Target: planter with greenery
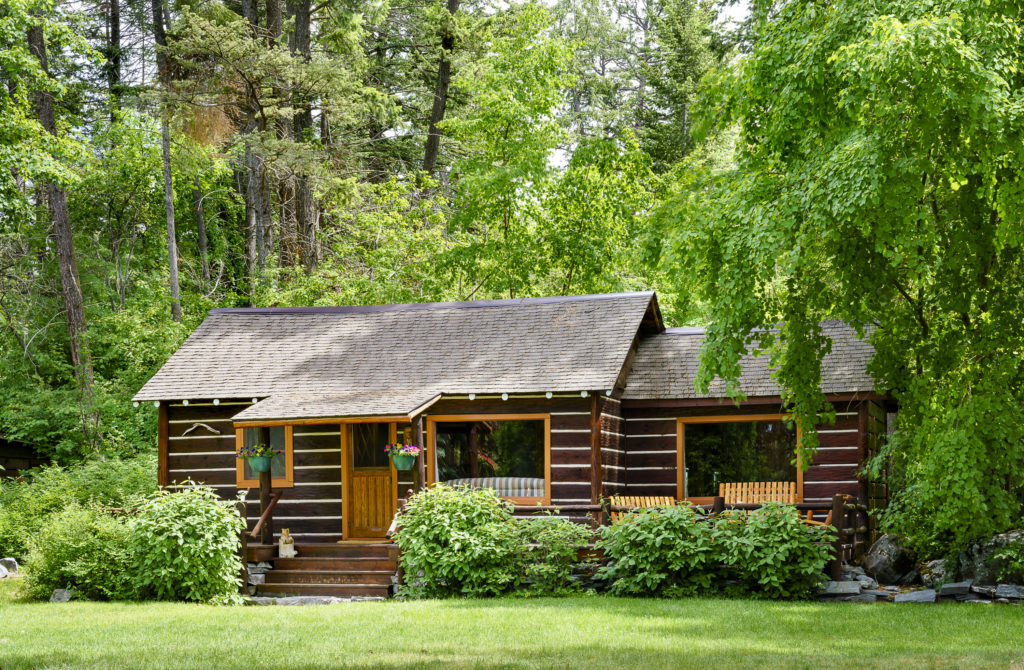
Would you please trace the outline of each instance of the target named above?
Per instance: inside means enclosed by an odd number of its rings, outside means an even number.
[[[270,471],[273,459],[282,452],[273,449],[268,445],[258,444],[256,445],[245,445],[239,448],[236,454],[238,458],[245,459],[248,463],[252,471],[261,473]]]
[[[419,446],[408,444],[396,444],[392,445],[386,445],[385,452],[390,456],[392,463],[397,470],[408,470],[412,469],[416,458],[423,449]]]

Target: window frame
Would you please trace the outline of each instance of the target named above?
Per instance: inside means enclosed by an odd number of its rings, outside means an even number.
[[[530,505],[534,504],[549,505],[551,500],[551,444],[550,413],[508,414],[483,413],[483,414],[436,415],[426,416],[427,479],[427,486],[436,484],[436,424],[448,422],[487,421],[515,421],[544,420],[544,485],[545,495],[541,497],[501,497],[502,500],[506,500],[515,504]]]
[[[777,413],[768,414],[744,414],[676,417],[676,500],[686,500],[695,504],[712,504],[715,497],[699,496],[684,497],[685,477],[685,428],[687,424],[738,423],[751,423],[761,421],[792,421],[792,415]],[[796,478],[797,502],[804,502],[804,471],[802,465],[802,452],[801,448],[802,434],[798,426],[796,432]]]
[[[293,424],[283,424],[278,422],[264,424],[256,423],[247,423],[242,426],[235,425],[235,439],[236,455],[244,444],[244,430],[251,428],[264,428],[283,427],[285,446],[284,452],[285,464],[285,477],[273,478],[270,485],[274,488],[294,488]],[[260,488],[259,478],[251,479],[245,479],[245,464],[244,459],[236,457],[236,488],[241,489],[247,489]]]

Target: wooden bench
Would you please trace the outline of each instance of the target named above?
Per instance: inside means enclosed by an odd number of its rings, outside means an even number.
[[[725,504],[744,503],[752,504],[768,502],[794,503],[798,502],[796,482],[731,482],[729,483],[721,483],[719,487],[719,495],[724,498]]]
[[[611,496],[610,501],[611,505],[617,507],[635,507],[640,508],[663,507],[671,507],[676,505],[676,501],[674,497],[668,496]],[[611,523],[616,523],[630,513],[622,511],[611,511]]]

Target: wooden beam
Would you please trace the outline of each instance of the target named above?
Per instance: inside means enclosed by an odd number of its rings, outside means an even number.
[[[166,402],[160,402],[158,409],[158,485],[165,488],[169,483],[169,466],[168,462],[169,450],[169,432],[168,409]]]
[[[591,442],[591,504],[596,504],[600,500],[602,492],[602,475],[600,445],[601,432],[600,429],[600,409],[597,395],[592,395],[590,424],[591,434],[590,438]]]

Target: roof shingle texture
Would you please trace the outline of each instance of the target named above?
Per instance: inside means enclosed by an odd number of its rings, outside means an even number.
[[[717,377],[710,385],[707,394],[697,394],[694,385],[700,360],[700,350],[704,340],[703,332],[692,328],[665,331],[641,341],[623,396],[624,399],[688,399],[725,397],[725,383]],[[822,325],[824,333],[832,339],[832,350],[822,361],[822,392],[827,393],[871,392],[874,388],[874,381],[866,371],[868,362],[874,351],[870,344],[857,338],[856,332],[845,324],[830,322]],[[755,356],[747,354],[742,359],[741,389],[747,397],[771,397],[780,395],[781,389],[772,379],[767,355]]]
[[[499,300],[476,303],[345,310],[214,310],[135,396],[135,401],[349,393],[353,391],[391,391],[431,396],[437,393],[521,393],[612,389],[654,293],[647,292],[552,299]]]
[[[436,399],[438,395],[422,391],[413,393],[388,391],[380,392],[369,391],[338,394],[273,395],[245,409],[232,418],[236,421],[255,421],[302,418],[306,419],[338,417],[409,416],[416,410]]]

